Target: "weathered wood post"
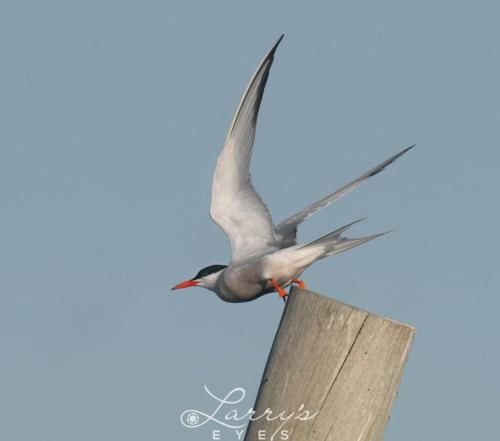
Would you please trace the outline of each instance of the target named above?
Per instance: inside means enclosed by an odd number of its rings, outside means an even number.
[[[293,289],[288,299],[263,375],[255,406],[256,416],[262,415],[269,408],[273,413],[271,418],[262,418],[249,423],[244,441],[279,441],[287,436],[289,441],[378,441],[382,438],[398,388],[415,332],[414,328],[364,311],[303,289]],[[303,421],[292,418],[286,422],[282,419],[269,420],[282,412],[284,418],[293,412],[297,415],[304,410],[319,414],[311,420]],[[281,430],[286,430],[289,434],[283,435]]]

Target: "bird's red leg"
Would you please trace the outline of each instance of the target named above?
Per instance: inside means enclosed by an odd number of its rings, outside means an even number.
[[[303,280],[299,279],[294,279],[296,278],[292,279],[292,283],[298,285],[299,288],[303,289],[305,288],[305,284]]]
[[[285,300],[288,295],[286,291],[278,284],[274,278],[272,278],[270,279],[275,289],[278,293],[281,298],[282,298],[284,302]]]

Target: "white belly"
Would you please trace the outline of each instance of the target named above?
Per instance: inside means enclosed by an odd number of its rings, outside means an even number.
[[[270,279],[274,278],[278,284],[284,288],[290,285],[293,279],[298,278],[305,268],[296,268],[289,263],[276,261],[271,263],[265,258],[256,261],[228,267],[220,278],[216,286],[215,291],[221,299],[230,302],[242,302],[252,300],[262,295],[276,291]]]

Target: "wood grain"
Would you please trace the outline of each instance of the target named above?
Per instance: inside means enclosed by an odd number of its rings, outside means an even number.
[[[305,441],[378,441],[382,438],[398,388],[415,332],[413,328],[342,303],[307,290],[294,288],[289,297],[265,368],[255,406],[257,417],[269,409],[273,412],[270,418],[264,417],[250,423],[244,441],[278,441],[286,438],[281,431],[287,430],[288,440]],[[295,419],[305,410],[318,415],[314,418],[305,422]],[[285,421],[293,412],[294,416]]]

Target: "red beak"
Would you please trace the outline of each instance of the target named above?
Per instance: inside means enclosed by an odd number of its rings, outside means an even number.
[[[198,281],[192,280],[187,280],[171,288],[171,290],[174,290],[186,288],[194,286],[196,286],[200,283]]]

